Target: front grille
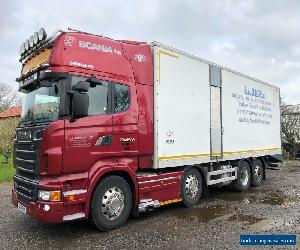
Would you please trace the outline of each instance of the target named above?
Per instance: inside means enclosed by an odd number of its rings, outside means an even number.
[[[30,180],[23,178],[22,178],[17,175],[15,175],[14,180],[14,187],[15,191],[18,196],[18,197],[23,203],[27,204],[32,201],[36,201],[37,200],[38,192],[37,185],[38,187],[38,182],[33,182]]]
[[[15,146],[15,156],[16,174],[31,180],[38,180],[38,148],[36,147],[35,146],[33,142],[23,143],[17,143],[16,141]]]
[[[38,154],[40,146],[42,135],[42,131],[44,131],[45,127],[41,127],[37,127],[17,128],[16,133],[17,137],[14,143],[14,155],[16,171],[16,174],[14,178],[14,187],[19,199],[24,203],[27,204],[31,201],[36,201],[38,193],[37,187],[39,182],[39,175]],[[30,136],[26,140],[22,140],[18,139],[18,133],[22,134],[30,132]]]

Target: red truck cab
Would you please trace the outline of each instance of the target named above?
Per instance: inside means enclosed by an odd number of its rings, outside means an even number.
[[[108,180],[112,178],[129,190],[130,195],[117,188],[109,190],[104,200],[97,205],[97,209],[104,209],[104,219],[110,222],[122,209],[124,199],[130,199],[130,206],[125,206],[127,213],[140,202],[138,198],[137,169],[152,167],[153,143],[153,80],[151,48],[148,44],[139,42],[117,41],[103,37],[80,32],[59,32],[48,39],[44,37],[37,41],[27,41],[23,46],[21,59],[23,66],[21,75],[17,80],[20,85],[20,90],[25,94],[20,125],[16,130],[16,137],[14,143],[14,156],[16,172],[12,194],[13,204],[34,218],[46,222],[60,222],[89,217],[93,195],[100,180]],[[95,221],[100,229],[110,229],[122,223],[104,223]]]

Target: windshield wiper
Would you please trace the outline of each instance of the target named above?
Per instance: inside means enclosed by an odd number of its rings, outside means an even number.
[[[21,121],[19,125],[28,126],[35,126],[36,124],[34,120],[29,120],[27,121]]]
[[[50,122],[53,121],[48,118],[49,117],[44,117],[42,118],[34,119],[33,123],[34,121],[35,125],[37,123],[41,123]]]
[[[20,124],[22,126],[36,126],[38,124],[45,123],[49,123],[53,120],[49,120],[49,119],[45,117],[46,118],[33,119],[35,120],[21,121]]]

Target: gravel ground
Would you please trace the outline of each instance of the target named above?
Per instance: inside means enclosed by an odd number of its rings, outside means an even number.
[[[11,183],[0,184],[0,249],[134,249],[155,249],[159,248],[170,249],[239,249],[239,234],[297,234],[298,238],[300,234],[300,219],[299,215],[300,195],[300,162],[288,162],[280,166],[280,170],[267,170],[268,179],[259,188],[250,188],[247,193],[235,193],[226,188],[210,188],[210,196],[203,198],[201,203],[197,207],[189,209],[184,208],[179,204],[163,207],[151,212],[143,214],[140,219],[130,219],[126,225],[116,230],[104,233],[96,231],[87,221],[81,221],[58,225],[52,224],[42,224],[31,219],[14,208],[10,201]]]

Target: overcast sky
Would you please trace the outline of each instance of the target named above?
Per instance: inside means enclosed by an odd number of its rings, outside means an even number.
[[[300,0],[265,0],[261,1],[241,0],[226,0],[215,1],[211,0],[179,1],[172,0],[166,1],[160,0],[138,1],[95,1],[65,1],[59,0],[45,1],[22,1],[0,0],[0,81],[16,85],[15,78],[20,74],[20,64],[18,60],[18,53],[21,43],[41,27],[44,27],[49,35],[58,28],[65,29],[69,27],[118,39],[135,40],[151,42],[158,41],[179,49],[276,85],[281,87],[282,96],[287,103],[300,103]]]

